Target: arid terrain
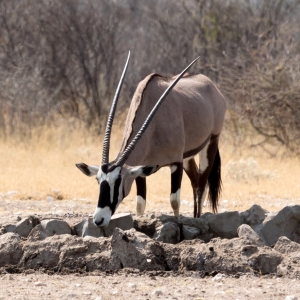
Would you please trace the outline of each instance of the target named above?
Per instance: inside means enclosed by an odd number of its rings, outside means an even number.
[[[42,271],[27,270],[21,274],[2,270],[0,276],[0,299],[154,299],[300,299],[299,279],[282,278],[271,275],[264,276],[244,274],[207,276],[203,278],[196,272],[140,272],[125,269],[114,272],[62,274],[49,275]],[[74,164],[81,161],[94,164],[100,161],[101,140],[65,136],[55,140],[46,135],[36,142],[18,144],[3,142],[0,149],[4,163],[0,178],[0,217],[36,214],[57,217],[67,217],[78,221],[92,214],[95,208],[98,190],[96,181],[81,174],[76,168]],[[278,211],[286,206],[300,203],[300,183],[296,180],[300,174],[300,165],[298,159],[283,154],[273,158],[257,149],[234,147],[223,142],[221,149],[223,172],[223,191],[219,207],[219,212],[236,210],[240,211],[248,209],[254,204],[258,204],[269,211]],[[168,198],[170,186],[170,171],[166,167],[147,179],[148,187],[147,214],[156,213],[172,214]],[[182,191],[181,213],[186,216],[192,216],[192,194],[187,177],[184,175]],[[135,215],[135,186],[132,191],[119,207],[117,212],[129,212]],[[112,157],[118,152],[119,141],[118,137],[114,139]],[[205,211],[210,211],[209,205],[205,205]]]
[[[37,273],[31,274],[1,275],[0,280],[1,291],[0,292],[0,299],[91,299],[95,300],[106,299],[179,299],[248,299],[282,299],[291,300],[299,299],[300,295],[299,286],[299,281],[279,278],[271,278],[251,277],[244,275],[239,278],[225,277],[218,280],[212,277],[202,279],[195,274],[180,275],[174,274],[161,274],[157,276],[154,274],[128,274],[124,271],[120,273],[110,275],[106,274],[85,276],[81,276],[77,274],[61,275],[48,275]]]

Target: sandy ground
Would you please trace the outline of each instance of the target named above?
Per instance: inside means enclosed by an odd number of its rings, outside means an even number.
[[[239,278],[231,278],[227,277],[221,278],[197,278],[197,273],[189,274],[186,276],[166,273],[158,276],[145,274],[127,274],[123,271],[122,273],[111,275],[92,276],[64,275],[48,275],[36,273],[32,274],[20,274],[14,275],[8,274],[0,276],[0,299],[93,299],[97,300],[116,299],[215,299],[284,299],[289,300],[296,299],[300,299],[300,288],[299,281],[277,278],[267,278],[249,277],[245,275]]]
[[[291,300],[300,299],[300,284],[299,280],[285,278],[263,277],[256,277],[243,275],[238,278],[222,276],[219,274],[214,277],[201,278],[197,272],[182,274],[171,272],[145,272],[141,273],[124,269],[113,274],[105,273],[92,273],[88,275],[73,274],[63,275],[48,275],[40,272],[17,274],[1,273],[0,278],[0,299],[93,299],[97,300],[116,299],[232,299],[282,299]],[[0,217],[9,216],[22,216],[34,213],[47,216],[63,216],[72,223],[80,220],[94,210],[94,204],[89,201],[43,200],[36,201],[32,200],[11,200],[7,198],[0,201]]]

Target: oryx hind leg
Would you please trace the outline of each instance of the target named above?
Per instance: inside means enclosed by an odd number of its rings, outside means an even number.
[[[193,158],[188,158],[184,159],[183,163],[183,167],[186,173],[189,178],[193,189],[194,205],[194,217],[196,217],[197,213],[197,207],[198,199],[197,201],[198,193],[198,176],[199,170],[194,158],[192,157]]]
[[[170,165],[171,173],[171,186],[170,203],[173,210],[175,216],[179,216],[180,200],[180,194],[181,184],[183,172],[183,164],[181,163],[177,163]]]
[[[143,215],[146,205],[146,178],[144,177],[138,177],[135,179],[136,183],[137,192],[136,201],[136,212],[137,216]]]
[[[220,166],[219,154],[218,149],[218,136],[213,136],[199,154],[199,162],[200,160],[198,182],[199,186],[198,193],[198,200],[197,217],[200,217],[202,212],[203,204],[207,196],[207,192],[209,191],[210,200],[212,207],[215,213],[218,199],[217,200],[216,194],[212,195],[212,188],[218,190],[217,194],[219,193],[220,183],[217,178],[220,174],[215,174],[211,175],[211,172],[215,173],[216,171]]]

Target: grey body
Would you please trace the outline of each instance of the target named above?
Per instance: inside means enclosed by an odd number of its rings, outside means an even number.
[[[89,176],[96,175],[100,188],[98,204],[94,214],[94,223],[99,226],[106,226],[120,203],[129,193],[134,179],[137,185],[137,215],[143,214],[146,202],[146,177],[156,172],[160,168],[168,165],[171,169],[171,191],[170,200],[175,216],[179,216],[180,198],[180,191],[183,168],[191,181],[194,197],[194,217],[200,217],[202,206],[208,188],[211,203],[214,211],[216,211],[221,181],[221,164],[218,147],[219,136],[223,125],[226,108],[224,97],[209,78],[203,75],[188,75],[183,77],[185,73],[200,57],[196,59],[175,78],[166,78],[156,74],[151,74],[139,83],[133,98],[128,112],[121,149],[115,161],[109,162],[109,149],[111,129],[117,102],[126,71],[130,55],[129,53],[115,96],[108,119],[103,146],[102,166],[91,166],[81,163],[76,165],[84,174]],[[200,167],[195,164],[194,156],[200,152]]]
[[[184,159],[193,157],[200,152],[209,141],[211,137],[219,137],[222,128],[226,109],[226,105],[224,97],[210,79],[201,74],[184,76],[171,91],[157,112],[149,126],[136,146],[133,153],[126,162],[127,165],[132,166],[149,165],[170,166],[176,163],[183,162]],[[130,106],[125,126],[124,136],[120,154],[121,154],[140,128],[153,107],[156,104],[157,100],[170,84],[174,78],[166,78],[156,74],[151,74],[139,83]],[[125,196],[130,192],[130,183],[126,185]]]

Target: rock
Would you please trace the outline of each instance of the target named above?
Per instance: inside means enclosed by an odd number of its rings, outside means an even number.
[[[195,227],[192,227],[187,225],[183,225],[182,227],[182,231],[183,237],[185,240],[191,240],[197,237],[201,232],[201,230]]]
[[[178,223],[181,225],[185,225],[199,229],[201,234],[202,234],[206,233],[209,229],[208,222],[204,219],[206,218],[193,218],[181,216],[179,216],[178,219]]]
[[[300,244],[300,221],[292,234],[291,239],[291,240]]]
[[[108,226],[104,227],[103,226],[103,230],[104,236],[108,237],[112,235],[115,229],[115,228],[119,228],[123,230],[128,230],[134,227],[133,224],[133,219],[131,214],[129,213],[119,213],[114,215],[113,215]]]
[[[29,216],[29,217],[24,218],[17,223],[16,226],[15,232],[19,234],[19,235],[23,237],[27,237],[32,229],[38,224],[40,223],[39,219],[33,216]]]
[[[28,240],[24,243],[23,248],[24,253],[19,263],[20,267],[28,269],[37,269],[42,268],[51,269],[55,268],[60,269],[91,271],[99,270],[100,271],[105,271],[113,269],[120,269],[120,262],[111,254],[110,247],[110,242],[107,238],[79,237],[67,234],[63,235],[55,235],[43,240],[35,241]]]
[[[268,274],[272,274],[277,272],[277,268],[278,266],[281,262],[283,258],[280,254],[275,252],[276,251],[270,251],[263,249],[265,250],[260,250],[259,252],[254,254],[250,257],[248,262],[251,267],[255,270],[259,271],[259,273],[263,275]]]
[[[46,229],[40,224],[36,226],[31,230],[31,231],[28,236],[28,239],[31,241],[43,240],[44,239],[53,235],[53,234]]]
[[[179,246],[184,242],[185,245],[180,252],[180,271],[201,271],[203,275],[207,274],[214,275],[216,272],[226,274],[235,274],[239,272],[246,273],[253,273],[253,269],[249,265],[240,250],[244,244],[243,239],[237,238],[229,240],[225,239],[216,238],[208,243],[201,243],[197,240],[189,241],[187,242],[192,242],[189,247],[184,240]]]
[[[183,247],[181,252],[180,253],[180,270],[183,271],[187,270],[200,271],[206,271],[206,261],[208,261],[211,257],[213,255],[209,249],[206,244],[196,244],[189,246]]]
[[[159,243],[154,241],[144,234],[137,232],[134,228],[128,231],[124,231],[118,228],[116,228],[113,234],[111,242],[112,252],[120,261],[123,268],[131,268],[138,269],[142,271],[147,270],[166,270],[167,265],[164,258],[165,252],[163,248]]]
[[[134,223],[134,227],[136,230],[145,234],[151,238],[152,238],[156,230],[156,226],[157,227],[161,225],[161,223],[158,219],[154,218],[149,218],[142,216],[137,216],[133,218]]]
[[[19,261],[23,253],[19,235],[15,233],[6,233],[0,236],[0,267],[6,266],[9,265],[16,265]]]
[[[14,233],[16,230],[16,225],[12,224],[8,224],[4,226],[4,232],[9,233]]]
[[[82,237],[89,236],[96,237],[100,237],[104,236],[102,228],[101,228],[97,226],[93,223],[93,219],[94,218],[90,217],[89,218],[82,221],[74,226],[74,228],[76,232],[77,235]]]
[[[245,224],[241,224],[243,225],[239,226],[237,232],[238,232],[238,236],[255,245],[259,247],[263,247],[264,245],[264,243],[260,238],[249,225]]]
[[[176,244],[180,242],[180,230],[179,226],[175,223],[171,222],[167,222],[157,228],[153,238],[159,241],[166,243]]]
[[[70,225],[66,222],[62,220],[56,219],[47,219],[41,221],[41,226],[49,232],[51,233],[51,235],[71,234],[71,229]]]
[[[271,246],[276,243],[280,236],[285,236],[291,239],[292,234],[296,229],[300,220],[300,205],[293,206],[288,206],[284,208],[276,214],[275,214],[264,221],[263,226],[259,232],[259,236],[264,240],[267,245]]]
[[[178,218],[176,217],[175,216],[162,214],[162,216],[161,214],[158,218],[162,224],[169,223],[167,222],[172,222],[178,225],[179,224],[178,222]]]
[[[300,269],[300,253],[298,252],[294,252],[296,253],[293,253],[288,256],[284,255],[284,258],[282,262],[278,265],[277,270],[277,276],[283,276],[288,278],[292,278],[299,279]]]
[[[297,243],[292,241],[291,240],[284,236],[280,237],[279,238],[273,249],[282,254],[286,254],[297,253],[300,255],[300,244]]]
[[[245,223],[251,226],[255,231],[259,230],[259,227],[263,225],[262,224],[266,217],[267,213],[268,212],[261,207],[262,206],[257,205],[253,205],[250,209],[240,213],[240,214],[242,218],[242,223]]]
[[[223,238],[233,238],[238,236],[237,233],[237,228],[242,224],[242,220],[240,216],[239,212],[235,211],[233,212],[227,212],[216,214],[211,214],[206,216],[205,218],[208,223],[209,229],[209,231],[213,233],[215,236]]]

